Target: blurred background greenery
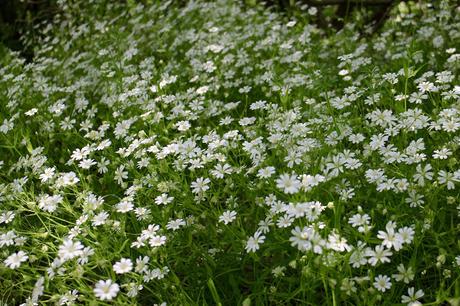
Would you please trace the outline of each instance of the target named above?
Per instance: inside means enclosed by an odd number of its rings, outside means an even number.
[[[38,29],[39,25],[46,21],[51,20],[54,14],[56,14],[58,8],[56,0],[0,0],[0,50],[0,57],[4,51],[4,48],[8,48],[12,50],[21,52],[26,59],[29,60],[33,57],[33,50],[25,45],[21,39],[23,34],[27,33],[33,36]]]
[[[397,0],[236,0],[249,7],[258,4],[262,4],[271,9],[284,12],[288,15],[309,14],[314,16],[317,26],[330,31],[338,31],[343,27],[350,15],[358,11],[365,12],[362,24],[362,34],[371,34],[379,30],[384,23],[391,9],[409,2],[413,4],[417,1]],[[6,48],[20,52],[27,61],[32,60],[34,42],[39,32],[40,25],[52,20],[54,15],[59,13],[58,0],[0,0],[0,57],[5,53]],[[140,2],[146,4],[162,0],[113,0],[126,2],[127,9],[136,5]],[[68,0],[72,1],[79,1],[84,5],[85,1],[108,1],[106,0]],[[172,0],[179,5],[183,4],[188,0]],[[28,44],[24,43],[25,34],[27,34]]]

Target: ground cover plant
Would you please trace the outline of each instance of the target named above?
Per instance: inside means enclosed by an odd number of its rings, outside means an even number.
[[[58,1],[60,14],[41,28],[41,37],[22,38],[36,50],[33,60],[27,63],[18,53],[10,51],[1,59],[0,80],[0,298],[2,305],[422,305],[460,305],[460,162],[460,9],[454,1],[408,3],[396,7],[380,32],[368,36],[358,30],[363,12],[356,11],[340,32],[315,26],[316,8],[305,6],[288,16],[260,6],[247,6],[231,1],[175,3],[171,2]]]

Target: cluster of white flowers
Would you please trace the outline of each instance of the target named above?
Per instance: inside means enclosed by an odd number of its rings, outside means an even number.
[[[180,6],[172,1],[147,1],[149,5],[109,1],[58,1],[60,13],[51,24],[44,26],[37,43],[25,36],[23,41],[37,49],[32,62],[26,63],[17,52],[8,51],[0,69],[0,262],[6,272],[0,291],[29,306],[44,303],[71,305],[108,301],[121,305],[168,302],[172,305],[221,303],[231,305],[248,293],[259,304],[296,304],[299,296],[312,298],[312,304],[329,304],[327,292],[332,288],[337,304],[404,304],[438,303],[441,296],[448,296],[460,274],[459,236],[460,134],[460,55],[456,45],[460,37],[460,8],[444,0],[433,6],[428,0],[399,6],[381,32],[363,37],[357,34],[359,23],[350,23],[339,33],[329,33],[314,23],[323,18],[316,7],[304,5],[305,19],[287,17],[259,6],[247,7],[232,1],[192,1]],[[94,11],[108,13],[93,19]],[[215,289],[213,278],[224,284]],[[276,278],[276,286],[264,287]]]

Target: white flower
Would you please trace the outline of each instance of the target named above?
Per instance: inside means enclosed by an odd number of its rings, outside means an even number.
[[[111,163],[104,157],[102,157],[100,161],[97,165],[98,169],[98,173],[103,174],[107,173],[108,172],[108,168],[106,167]]]
[[[72,154],[71,157],[72,160],[79,161],[87,157],[90,153],[90,152],[87,147],[85,147],[81,149],[75,149]]]
[[[167,229],[170,229],[174,231],[178,229],[182,226],[185,226],[186,224],[186,222],[182,219],[175,219],[177,220],[173,220],[169,221],[167,225],[166,226]]]
[[[258,232],[255,232],[254,236],[249,238],[248,240],[245,248],[248,253],[250,252],[254,252],[260,248],[259,244],[261,244],[264,242],[265,238],[265,237],[261,232],[257,231]]]
[[[272,176],[275,172],[275,168],[273,167],[269,166],[258,170],[258,172],[257,176],[260,178],[268,178]]]
[[[400,234],[399,233],[395,233],[395,226],[394,222],[389,222],[387,223],[386,228],[386,232],[384,231],[379,231],[377,236],[378,238],[383,240],[382,245],[390,249],[393,247],[396,251],[400,250],[402,248],[403,240]]]
[[[57,179],[56,184],[57,187],[62,187],[74,185],[80,181],[79,179],[73,171],[66,173],[62,173],[60,177]]]
[[[433,156],[434,159],[447,159],[452,153],[449,149],[445,148],[443,148],[439,150],[435,150]]]
[[[338,74],[341,76],[345,76],[349,74],[349,71],[345,69],[341,69],[343,70],[340,70]]]
[[[138,285],[135,283],[129,283],[127,287],[128,293],[127,291],[127,296],[130,297],[136,297],[138,295],[139,291],[143,289],[143,287],[142,285]]]
[[[0,248],[2,248],[4,246],[10,246],[14,244],[15,244],[15,240],[19,238],[18,237],[14,231],[9,231],[3,234],[0,234]]]
[[[301,251],[306,251],[313,250],[314,253],[319,254],[323,254],[323,247],[326,246],[326,240],[322,239],[319,233],[312,227],[304,227],[301,231],[300,227],[296,226],[291,232],[292,235],[289,240],[291,241],[291,246],[296,247]]]
[[[370,183],[374,183],[378,184],[385,180],[386,178],[385,174],[383,169],[368,169],[365,174],[365,176],[368,182]]]
[[[180,121],[175,124],[175,125],[177,129],[177,130],[182,132],[186,131],[190,129],[191,125],[189,121]]]
[[[364,215],[358,214],[356,214],[349,218],[348,223],[352,225],[354,227],[358,227],[358,231],[361,232],[365,232],[370,229],[370,225],[369,227],[370,221],[370,216],[367,214],[362,214]]]
[[[326,178],[323,176],[318,174],[313,176],[311,175],[302,174],[301,177],[302,181],[301,182],[302,187],[307,191],[325,181]]]
[[[280,266],[278,266],[272,269],[272,273],[276,278],[281,277],[285,275],[284,271],[286,270],[286,267]]]
[[[350,264],[352,264],[352,267],[357,268],[366,264],[368,261],[366,257],[366,253],[369,249],[365,247],[365,243],[361,241],[359,241],[357,246],[355,247],[354,248],[349,260]]]
[[[150,246],[155,247],[157,247],[165,244],[166,240],[166,236],[154,235],[154,236],[150,238],[149,242]]]
[[[135,272],[138,273],[142,273],[147,271],[148,269],[148,265],[150,258],[147,256],[143,256],[145,257],[138,257],[136,260]]]
[[[133,267],[133,263],[132,263],[131,259],[123,258],[120,261],[116,262],[113,266],[113,270],[118,274],[122,274],[127,273],[131,271]]]
[[[349,141],[355,144],[362,142],[365,138],[362,134],[358,133],[356,134],[352,134],[349,136],[348,137]]]
[[[287,214],[282,216],[278,219],[276,226],[277,225],[278,228],[286,228],[292,225],[294,218],[292,218],[288,215]]]
[[[404,265],[403,264],[399,264],[401,265],[398,265],[397,269],[399,273],[398,274],[394,274],[392,275],[395,280],[398,281],[402,281],[407,284],[414,279],[414,275],[415,276],[412,268],[410,267],[406,269]]]
[[[414,287],[410,287],[409,289],[408,287],[408,295],[403,295],[402,298],[401,302],[403,303],[407,303],[408,305],[409,306],[418,306],[423,304],[417,300],[424,296],[424,292],[421,289],[415,292],[415,291]]]
[[[231,174],[233,170],[229,164],[217,164],[214,169],[209,172],[216,178],[221,179],[227,174]]]
[[[455,257],[455,262],[454,262],[459,268],[460,266],[460,255],[459,255]]]
[[[308,14],[312,16],[316,15],[318,11],[319,10],[315,7],[310,7],[308,10]]]
[[[19,251],[19,252],[11,254],[9,257],[8,256],[4,262],[4,263],[6,266],[12,269],[14,269],[18,268],[21,264],[23,262],[27,261],[28,257],[25,252],[21,251]]]
[[[134,208],[134,206],[132,202],[128,201],[122,201],[116,205],[116,211],[122,213],[126,213],[133,210]]]
[[[168,204],[172,202],[174,198],[172,197],[168,197],[168,194],[164,193],[160,194],[162,195],[156,197],[155,199],[155,203],[158,205],[164,205]]]
[[[126,168],[124,167],[126,166],[122,165],[118,167],[117,168],[115,171],[114,179],[118,184],[122,184],[124,179],[127,179],[128,177],[128,172],[123,170]]]
[[[79,167],[83,169],[90,169],[91,167],[92,166],[96,164],[96,162],[92,159],[82,159],[79,163]]]
[[[77,259],[77,263],[81,265],[88,263],[90,255],[91,256],[95,254],[94,249],[93,249],[90,247],[85,247],[82,251],[82,255]]]
[[[66,239],[60,247],[59,246],[58,254],[61,260],[65,261],[80,256],[84,247],[79,241],[74,242],[70,239]]]
[[[254,117],[245,117],[239,120],[239,124],[242,126],[246,126],[251,125],[256,121],[256,118]]]
[[[210,179],[208,178],[199,177],[191,184],[192,190],[193,193],[197,194],[202,193],[208,190],[209,190],[209,188],[208,184],[210,183]]]
[[[328,236],[327,247],[338,252],[349,251],[351,250],[351,246],[347,244],[347,240],[336,233],[333,233]]]
[[[78,290],[74,289],[70,291],[68,291],[59,299],[58,304],[61,305],[75,305],[76,303],[76,301],[79,295],[78,294]]]
[[[448,190],[452,190],[455,189],[455,182],[460,182],[460,179],[456,177],[455,176],[453,173],[445,171],[446,170],[440,170],[438,174],[438,182],[441,184],[446,184]]]
[[[101,141],[95,149],[98,151],[104,150],[104,149],[109,147],[111,144],[112,143],[110,139],[105,139]]]
[[[379,275],[374,279],[375,281],[373,284],[375,288],[379,291],[384,292],[392,287],[390,286],[392,285],[389,277],[385,275]]]
[[[429,82],[422,82],[418,84],[418,89],[423,93],[427,92],[436,91],[437,89],[437,88],[433,83]]]
[[[153,85],[149,88],[152,93],[156,93],[158,90],[158,89],[157,85]]]
[[[99,226],[105,224],[107,219],[109,216],[109,214],[107,212],[103,211],[97,214],[98,215],[93,216],[92,221],[92,225],[95,226]]]
[[[392,252],[388,250],[385,249],[382,245],[378,245],[377,247],[376,245],[375,251],[371,249],[366,252],[366,255],[370,257],[367,261],[374,267],[377,263],[382,262],[380,263],[390,262],[389,258],[392,254]]]
[[[115,297],[116,297],[119,291],[119,286],[117,283],[113,283],[111,279],[105,281],[101,280],[97,283],[94,289],[95,296],[101,300],[111,300]]]
[[[35,115],[38,111],[38,110],[37,108],[33,108],[28,111],[26,112],[25,113],[26,116],[31,116]]]
[[[414,237],[415,231],[410,227],[403,227],[398,230],[398,234],[399,234],[402,241],[404,243],[410,244],[412,241]]]
[[[355,285],[355,281],[351,279],[347,278],[344,278],[342,281],[341,285],[340,290],[344,291],[347,295],[351,295],[352,292],[357,292],[357,289]]]
[[[14,211],[5,211],[0,214],[0,224],[4,223],[7,224],[11,222],[14,219],[15,215]]]
[[[416,173],[413,177],[416,182],[421,186],[424,186],[425,184],[425,179],[431,181],[433,176],[432,167],[430,164],[426,164],[423,168],[419,163],[416,167]]]
[[[235,220],[237,213],[234,211],[225,211],[219,218],[219,222],[223,222],[225,224],[231,223],[234,219]]]
[[[228,125],[232,123],[234,119],[228,116],[225,117],[221,119],[220,120],[219,124],[222,125]]]
[[[301,182],[297,179],[297,175],[293,174],[291,175],[287,174],[283,174],[276,180],[277,188],[282,189],[283,189],[285,193],[289,194],[293,194],[298,192],[300,187],[301,187]]]
[[[44,183],[51,179],[52,179],[55,174],[55,167],[51,167],[53,168],[45,168],[43,172],[39,177],[42,183]]]
[[[295,21],[289,21],[286,25],[286,27],[289,27],[287,28],[295,26],[297,22]]]
[[[51,213],[55,211],[57,209],[57,205],[63,202],[63,197],[60,195],[55,195],[51,196],[47,195],[42,195],[44,196],[41,196],[38,204],[39,208],[43,210]]]
[[[149,218],[150,210],[151,209],[143,207],[139,207],[134,210],[134,214],[135,213],[137,219],[140,220],[147,220]]]
[[[418,193],[414,190],[409,190],[408,195],[409,193],[409,197],[405,199],[405,202],[411,205],[410,206],[410,207],[414,207],[421,206],[424,202],[423,197],[424,199],[424,196],[420,194],[416,194]]]
[[[265,109],[266,108],[266,104],[267,102],[262,100],[258,100],[260,101],[257,101],[251,104],[250,107],[251,110]]]
[[[196,92],[198,95],[202,95],[206,93],[207,91],[208,93],[209,87],[207,86],[203,86],[199,87],[196,91]],[[216,51],[214,50],[218,50],[216,49],[210,46],[210,51],[211,49],[214,53]],[[217,51],[216,53],[218,53]]]

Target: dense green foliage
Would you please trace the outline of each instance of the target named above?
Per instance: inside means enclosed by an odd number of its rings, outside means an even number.
[[[396,8],[380,34],[363,37],[356,29],[361,19],[359,13],[338,33],[314,26],[315,9],[308,8],[287,18],[262,7],[244,8],[240,3],[225,0],[208,3],[201,1],[180,5],[168,0],[141,4],[106,1],[58,1],[60,14],[41,31],[39,44],[24,36],[36,55],[29,64],[17,53],[9,52],[0,62],[0,301],[9,305],[149,305],[166,303],[170,305],[410,305],[460,304],[460,167],[460,9],[452,2],[421,2],[413,6]]]

